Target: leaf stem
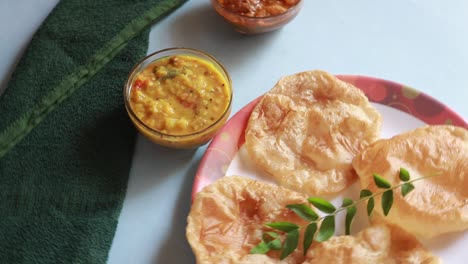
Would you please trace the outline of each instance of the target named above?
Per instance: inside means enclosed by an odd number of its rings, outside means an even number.
[[[346,209],[357,205],[365,201],[375,197],[379,195],[381,195],[385,192],[389,190],[394,190],[404,185],[404,184],[411,183],[421,180],[429,178],[440,175],[442,173],[439,173],[427,176],[426,176],[405,182],[399,184],[386,189],[382,191],[378,192],[366,197],[361,198],[351,204],[339,208],[335,211],[334,212],[321,217],[309,223],[318,223],[322,220],[328,216],[332,215],[336,215],[337,213],[342,211]]]
[[[388,213],[393,203],[393,191],[398,188],[402,188],[401,195],[404,197],[415,188],[411,183],[433,177],[441,175],[441,172],[411,180],[409,174],[405,168],[403,174],[408,174],[398,177],[403,181],[393,187],[388,181],[377,174],[373,174],[374,181],[378,188],[383,190],[375,193],[367,189],[361,190],[360,198],[355,201],[349,198],[344,198],[341,206],[337,209],[330,202],[318,197],[311,197],[307,199],[315,208],[325,213],[321,218],[309,207],[304,204],[293,204],[285,206],[302,218],[308,221],[304,238],[304,254],[314,239],[315,233],[318,229],[318,233],[315,240],[321,242],[328,240],[335,233],[335,215],[342,211],[347,210],[346,219],[346,234],[349,234],[352,220],[356,213],[357,205],[367,200],[368,202],[368,215],[371,214],[374,204],[374,197],[382,194],[382,207],[385,217]],[[270,249],[277,250],[282,249],[280,259],[282,260],[292,253],[297,247],[299,236],[299,230],[306,227],[287,222],[273,222],[264,225],[268,227],[287,233],[286,240],[282,243],[277,234],[273,232],[264,233],[262,241],[249,252],[255,254],[266,254]],[[321,222],[320,228],[316,228],[319,222]],[[372,202],[372,207],[369,209],[370,202]]]

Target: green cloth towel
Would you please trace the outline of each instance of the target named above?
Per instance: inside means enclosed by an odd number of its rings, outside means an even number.
[[[107,259],[125,194],[136,132],[125,112],[122,95],[124,83],[131,69],[147,52],[148,26],[165,16],[187,0],[62,0],[51,13],[34,36],[27,50],[19,63],[5,92],[0,98],[0,263],[104,263]]]

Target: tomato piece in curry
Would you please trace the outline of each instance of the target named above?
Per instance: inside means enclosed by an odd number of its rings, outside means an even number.
[[[231,98],[229,83],[217,69],[209,62],[195,56],[187,55],[174,55],[159,59],[149,65],[136,76],[131,91],[130,105],[138,118],[145,124],[151,128],[164,134],[177,135],[186,135],[195,133],[204,129],[218,121],[228,109]]]

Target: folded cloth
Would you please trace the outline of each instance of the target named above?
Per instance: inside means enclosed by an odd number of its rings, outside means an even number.
[[[122,95],[124,83],[131,69],[147,52],[148,26],[171,12],[187,0],[62,0],[51,13],[34,36],[27,50],[19,63],[5,92],[0,98],[0,263],[102,263],[106,261],[115,231],[126,189],[134,143],[135,131],[125,112]]]

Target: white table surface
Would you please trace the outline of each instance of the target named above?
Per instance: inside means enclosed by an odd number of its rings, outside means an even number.
[[[149,52],[172,46],[192,47],[209,52],[224,63],[231,75],[235,91],[233,114],[251,100],[271,88],[281,76],[311,69],[321,69],[337,74],[352,74],[367,75],[391,80],[411,86],[436,98],[456,111],[466,120],[468,116],[468,1],[462,0],[440,1],[435,0],[353,1],[330,0],[326,1],[306,0],[302,11],[294,21],[281,30],[270,34],[246,37],[236,33],[210,8],[208,0],[191,0],[168,17],[154,26],[151,32]],[[127,194],[109,258],[109,263],[194,263],[194,257],[185,238],[186,217],[189,211],[193,177],[206,146],[194,151],[166,150],[155,146],[139,135],[133,161]],[[36,29],[59,0],[1,0],[0,5],[0,94],[5,88],[10,75]]]

